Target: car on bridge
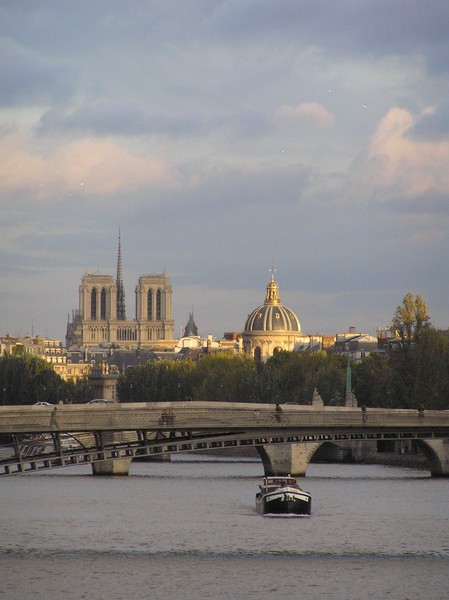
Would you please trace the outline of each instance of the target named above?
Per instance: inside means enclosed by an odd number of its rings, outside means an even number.
[[[94,399],[90,401],[89,400],[88,404],[105,404],[116,403],[112,400],[104,399]]]

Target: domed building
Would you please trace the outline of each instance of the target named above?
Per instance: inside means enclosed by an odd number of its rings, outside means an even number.
[[[279,295],[279,287],[273,275],[267,285],[264,304],[253,310],[247,318],[242,334],[243,348],[245,353],[260,361],[265,361],[276,352],[284,350],[292,351],[299,340],[303,338],[299,320],[295,313],[287,307],[282,305]]]

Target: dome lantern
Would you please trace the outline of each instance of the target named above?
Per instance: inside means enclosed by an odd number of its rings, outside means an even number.
[[[281,304],[279,293],[279,286],[275,281],[273,273],[271,279],[267,285],[266,292],[266,296],[264,304],[267,305],[276,305]]]
[[[270,280],[267,285],[264,305],[258,307],[251,312],[246,321],[244,329],[245,332],[291,332],[300,333],[301,331],[299,320],[295,313],[290,309],[282,304],[279,295],[279,287],[275,280],[274,275],[272,275]]]

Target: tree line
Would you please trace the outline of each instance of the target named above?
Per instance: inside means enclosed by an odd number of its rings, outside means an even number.
[[[41,357],[29,354],[5,354],[0,359],[0,403],[4,405],[21,405],[34,404],[38,402],[48,402],[52,404],[65,403],[80,403],[92,400],[94,392],[86,379],[82,379],[76,382],[65,381],[53,370],[52,366]]]
[[[118,398],[121,402],[142,402],[194,400],[274,403],[292,402],[299,404],[310,404],[315,388],[326,405],[345,405],[347,357],[321,351],[300,353],[280,351],[263,364],[248,357],[221,353],[205,355],[199,361],[163,359],[130,368],[120,376],[117,386]],[[396,334],[386,352],[374,353],[351,365],[353,390],[360,406],[398,408],[417,408],[421,405],[428,409],[449,409],[449,338],[446,332],[436,331],[430,323],[423,297],[408,293],[392,318],[392,329]],[[5,404],[33,404],[37,401],[79,403],[90,401],[94,393],[87,380],[64,382],[43,359],[35,356],[5,356],[0,359],[0,400]]]
[[[346,364],[346,359],[321,352],[299,354],[290,352],[279,352],[264,363],[259,363],[248,357],[221,353],[206,355],[198,361],[162,359],[131,368],[118,380],[118,396],[122,402],[142,401],[147,402],[181,400],[190,399],[208,401],[279,403],[290,402],[305,404],[311,401],[314,389],[319,389],[324,401],[328,404],[341,404],[344,399]]]

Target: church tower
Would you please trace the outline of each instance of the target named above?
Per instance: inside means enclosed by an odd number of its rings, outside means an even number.
[[[116,279],[111,275],[105,275],[98,272],[92,274],[86,272],[82,278],[79,290],[79,309],[72,312],[72,320],[67,323],[66,348],[106,347],[112,345],[129,349],[157,347],[158,343],[167,340],[173,340],[174,324],[172,317],[172,290],[170,281],[165,271],[160,274],[143,275],[139,277],[135,292],[136,298],[136,315],[134,319],[127,319],[125,309],[125,297],[122,268],[121,235],[119,230]]]
[[[172,289],[170,281],[165,271],[160,274],[143,275],[139,277],[138,283],[135,289],[136,299],[136,319],[140,326],[141,338],[142,343],[154,341],[162,339],[173,339],[174,323],[171,316],[172,306]]]

